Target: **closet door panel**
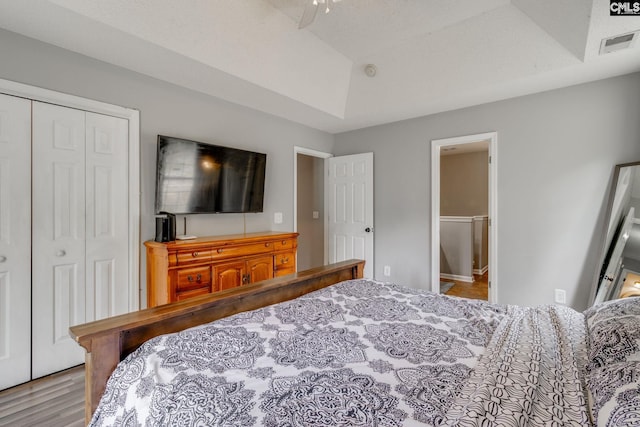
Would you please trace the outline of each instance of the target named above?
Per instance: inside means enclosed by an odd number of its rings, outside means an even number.
[[[86,174],[87,192],[86,223],[87,313],[87,321],[94,320],[129,312],[129,291],[128,274],[129,268],[128,233],[128,120],[92,113],[86,113]]]
[[[31,201],[30,145],[31,141],[31,101],[6,95],[0,95],[0,390],[29,380],[31,372],[30,358],[31,347]]]
[[[38,377],[83,363],[84,357],[82,349],[69,337],[68,327],[86,321],[85,210],[85,112],[77,110],[33,101],[32,175],[33,185],[32,219],[33,239],[32,300],[33,322],[32,343],[33,347],[32,360],[33,378]]]

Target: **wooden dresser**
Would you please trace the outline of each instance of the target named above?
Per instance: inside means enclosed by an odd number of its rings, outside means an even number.
[[[199,295],[215,292],[296,272],[297,233],[262,232],[245,234],[205,237],[189,240],[161,243],[153,241],[145,241],[147,260],[147,307],[152,307]]]

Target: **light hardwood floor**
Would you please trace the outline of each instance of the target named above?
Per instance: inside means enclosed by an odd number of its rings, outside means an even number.
[[[474,282],[470,283],[446,279],[442,279],[443,281],[456,283],[445,294],[447,295],[456,296],[474,299],[488,300],[488,272],[483,275],[474,275]]]
[[[68,426],[84,426],[84,364],[34,381],[5,390],[0,393],[0,426],[18,426],[22,427],[33,426],[59,427]]]

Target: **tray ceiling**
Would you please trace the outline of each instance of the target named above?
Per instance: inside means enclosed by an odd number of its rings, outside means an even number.
[[[85,0],[31,0],[27,2],[0,0],[0,27],[113,64],[312,127],[335,133],[450,110],[623,74],[640,70],[640,43],[627,50],[599,56],[601,39],[640,30],[640,17],[610,17],[608,0],[341,0],[328,15],[319,11],[313,24],[301,31],[296,27],[308,0],[195,0],[186,3],[169,0],[111,0],[107,2],[89,2]],[[365,75],[365,65],[374,63],[378,71],[375,77]]]

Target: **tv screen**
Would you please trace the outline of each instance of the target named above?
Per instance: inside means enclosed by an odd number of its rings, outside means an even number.
[[[165,212],[177,214],[263,212],[263,206],[266,154],[209,144],[166,136],[158,135],[157,152],[156,201],[155,207],[156,213]]]

